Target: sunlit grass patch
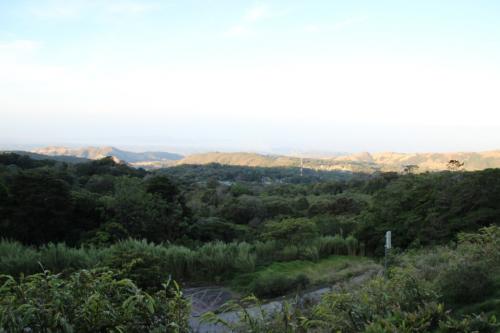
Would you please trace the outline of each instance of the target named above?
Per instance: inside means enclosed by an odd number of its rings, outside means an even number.
[[[361,273],[377,266],[373,261],[365,257],[347,256],[340,256],[334,255],[315,262],[311,261],[299,260],[287,262],[278,262],[262,267],[258,267],[255,272],[236,275],[230,282],[230,287],[238,291],[245,293],[252,293],[262,296],[274,297],[286,293],[292,292],[298,288],[306,288],[313,285],[329,284],[339,282]]]

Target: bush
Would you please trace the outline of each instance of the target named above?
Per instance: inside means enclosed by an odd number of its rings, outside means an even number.
[[[275,240],[288,243],[297,244],[304,243],[318,236],[318,232],[316,224],[312,220],[305,218],[289,218],[279,221],[269,221],[264,224],[264,230],[262,234],[263,239],[268,240]]]
[[[489,267],[480,262],[461,261],[453,267],[445,271],[439,279],[438,283],[441,290],[442,295],[445,302],[452,305],[463,304],[470,304],[482,300],[493,293],[496,289],[494,280]]]
[[[167,283],[159,292],[151,295],[142,291],[131,281],[127,279],[118,280],[112,271],[83,270],[73,274],[67,279],[63,279],[58,275],[52,275],[47,271],[24,278],[18,282],[10,276],[2,275],[0,281],[0,332],[161,332],[167,331],[173,327],[178,327],[177,332],[188,332],[189,305],[175,284],[173,288]]]
[[[275,259],[278,246],[277,242],[273,240],[269,240],[271,241],[266,241],[264,242],[258,241],[254,244],[255,250],[259,264],[266,264],[271,262]]]
[[[173,275],[174,279],[179,280],[189,279],[196,276],[196,253],[192,250],[188,248],[181,246],[169,246],[166,250],[163,258],[162,259],[166,261],[165,265],[169,272]]]
[[[333,254],[337,255],[346,253],[346,247],[344,239],[341,236],[338,235],[334,236],[326,236],[318,238],[315,243],[318,248],[319,254],[321,258],[326,257]]]
[[[358,246],[358,241],[354,236],[350,235],[345,240],[346,245],[347,249],[348,255],[356,255],[357,250]]]
[[[256,260],[256,255],[253,251],[253,247],[249,244],[244,242],[237,244],[237,253],[234,259],[234,267],[236,271],[246,273],[252,272],[255,270]]]
[[[27,275],[42,271],[40,264],[39,266],[40,257],[40,253],[33,248],[25,246],[18,242],[2,239],[0,242],[0,273],[11,275],[17,278],[22,274]]]
[[[419,309],[436,300],[437,296],[433,289],[426,283],[418,279],[414,271],[408,270],[394,269],[388,278],[376,277],[360,287],[349,291],[332,292],[324,296],[321,302],[312,311],[311,321],[326,331],[363,332],[369,324],[380,330],[373,330],[369,332],[387,332],[383,328],[391,327],[389,323],[381,323],[382,319],[390,318],[397,313],[408,315],[410,319],[415,319],[416,315],[406,314]],[[411,332],[427,332],[434,327],[424,326],[424,330],[416,331],[412,330]],[[387,330],[392,333],[395,330]],[[422,324],[417,320],[417,324]]]
[[[297,260],[299,257],[299,249],[297,246],[293,245],[288,245],[284,247],[279,256],[281,261],[288,261]]]
[[[40,261],[44,269],[57,272],[69,271],[73,271],[78,269],[95,267],[100,260],[96,254],[96,250],[92,248],[88,249],[80,248],[71,248],[62,243],[56,244],[50,243],[40,248],[39,252],[41,257]]]
[[[187,248],[179,246],[166,246],[149,243],[144,240],[140,241],[136,240],[121,241],[110,247],[103,263],[105,265],[123,272],[125,276],[130,278],[137,282],[140,287],[147,288],[151,288],[158,285],[163,281],[167,280],[171,276],[177,280],[184,280],[196,274],[192,271],[195,266],[194,261],[195,254]]]
[[[260,297],[275,297],[284,295],[291,292],[306,288],[310,282],[306,275],[300,274],[294,277],[290,277],[290,276],[282,273],[278,274],[275,273],[261,274],[250,286],[249,291],[255,294]]]
[[[313,246],[306,246],[308,247],[303,247],[299,249],[299,259],[302,260],[318,261],[319,259],[319,252],[317,247]]]
[[[200,268],[201,273],[205,278],[218,281],[225,275],[231,273],[231,269],[233,265],[235,250],[231,255],[229,247],[234,246],[234,244],[228,244],[218,241],[216,242],[206,243],[195,252],[197,252],[196,261]]]

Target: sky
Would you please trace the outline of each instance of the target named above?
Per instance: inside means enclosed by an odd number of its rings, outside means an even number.
[[[178,150],[277,151],[373,152],[386,151],[475,151],[500,149],[500,1],[425,0],[367,1],[316,0],[258,1],[215,0],[0,0],[0,145],[113,145],[121,147],[167,147]]]

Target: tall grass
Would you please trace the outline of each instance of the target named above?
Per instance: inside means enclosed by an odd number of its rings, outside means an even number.
[[[264,242],[258,241],[254,243],[254,248],[256,256],[257,256],[258,264],[266,264],[270,263],[275,260],[276,260],[276,252],[278,248],[278,244],[277,241],[273,240],[269,240]]]
[[[205,244],[197,250],[197,263],[202,271],[201,273],[205,276],[211,279],[218,279],[222,276],[230,272],[233,267],[234,253],[234,248],[232,252],[230,247],[234,247],[234,244],[226,244],[220,241],[216,241]]]
[[[258,242],[252,244],[244,242],[238,243],[226,243],[219,241],[207,243],[196,249],[192,249],[182,246],[167,244],[156,244],[142,240],[123,240],[105,248],[84,247],[72,248],[62,244],[48,244],[37,249],[25,246],[15,241],[0,240],[0,273],[18,276],[22,273],[31,274],[47,269],[53,272],[71,272],[79,269],[99,267],[108,267],[116,269],[144,282],[159,283],[170,276],[179,281],[221,281],[236,273],[252,273],[258,265],[267,265],[276,261],[308,260],[314,261],[333,255],[354,255],[359,252],[357,240],[351,236],[344,239],[339,235],[315,238],[306,244],[290,244],[286,245],[276,241]]]
[[[166,248],[165,258],[167,270],[175,277],[179,277],[179,279],[192,279],[195,275],[194,269],[196,266],[196,260],[197,256],[196,252],[188,248],[181,246],[171,246]]]
[[[16,241],[12,241],[4,239],[0,239],[0,273],[19,277],[21,273],[27,275],[42,271],[42,270],[39,264],[40,260],[40,253],[31,247],[24,246],[20,243]]]
[[[348,254],[346,240],[339,235],[334,236],[326,236],[320,237],[316,239],[315,244],[318,248],[320,256],[324,257],[335,254],[336,255],[341,255]]]
[[[237,253],[235,258],[234,267],[238,272],[254,272],[257,260],[257,252],[256,254],[253,247],[251,244],[244,242],[237,244]]]
[[[96,267],[100,263],[101,259],[100,252],[103,251],[95,248],[71,248],[62,243],[56,244],[50,243],[45,245],[39,249],[40,258],[40,262],[43,268],[55,272],[72,271],[80,269]]]

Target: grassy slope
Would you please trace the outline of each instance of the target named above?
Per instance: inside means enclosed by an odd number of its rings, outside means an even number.
[[[285,276],[293,278],[301,274],[305,275],[309,280],[311,285],[317,285],[328,284],[338,282],[359,274],[369,269],[379,267],[373,261],[365,257],[345,256],[338,256],[334,255],[316,262],[299,260],[287,262],[281,262],[273,263],[267,266],[259,267],[255,272],[237,275],[229,282],[229,286],[235,290],[245,292],[253,292],[252,287],[257,280],[262,279],[267,279],[276,276]]]

